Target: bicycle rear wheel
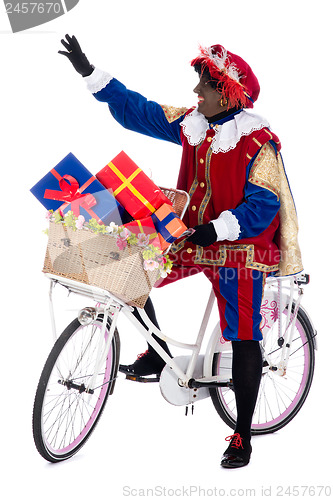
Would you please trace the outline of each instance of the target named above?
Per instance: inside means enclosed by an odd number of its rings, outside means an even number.
[[[93,374],[96,362],[101,334],[103,338],[103,348],[108,338],[111,324],[109,318],[104,333],[102,322],[103,317],[100,316],[90,324],[84,326],[76,319],[70,323],[55,343],[46,362],[40,378],[36,393],[33,411],[33,435],[36,447],[40,454],[47,460],[51,462],[57,462],[65,460],[73,456],[85,443],[94,429],[102,413],[110,393],[112,394],[119,363],[120,339],[116,328],[107,357],[97,376],[94,386],[89,394],[86,390]]]
[[[314,341],[315,333],[303,309],[299,307],[295,328],[295,332],[293,340],[286,374],[282,377],[274,368],[270,370],[265,369],[265,362],[263,368],[263,373],[255,410],[253,417],[251,431],[253,435],[272,433],[287,425],[296,415],[304,404],[312,383],[315,362]],[[227,425],[234,429],[237,417],[235,397],[231,381],[230,388],[216,388],[210,389],[210,394],[216,410]],[[276,322],[265,334],[261,344],[263,352],[271,367],[277,367],[281,353],[281,347],[278,342],[279,333]],[[222,376],[228,372],[231,377],[232,343],[228,342],[223,345],[222,352],[215,353],[213,363],[213,374]],[[286,324],[287,309],[283,314],[283,320]]]

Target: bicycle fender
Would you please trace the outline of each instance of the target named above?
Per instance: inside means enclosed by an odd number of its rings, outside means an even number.
[[[264,335],[272,326],[278,318],[278,308],[279,301],[278,290],[267,286],[262,302],[261,310],[262,320],[260,327]],[[205,356],[203,371],[204,376],[208,377],[212,375],[212,370],[214,353],[223,351],[228,346],[229,342],[224,339],[222,335],[219,321],[214,328],[207,346]],[[280,302],[282,310],[287,306],[289,299],[289,295],[283,290],[280,296]]]

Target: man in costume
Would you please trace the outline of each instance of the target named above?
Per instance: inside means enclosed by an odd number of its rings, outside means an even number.
[[[173,246],[173,269],[161,286],[202,271],[211,282],[217,299],[223,338],[232,342],[233,353],[232,376],[237,408],[237,420],[234,434],[226,439],[231,441],[222,458],[221,465],[226,468],[240,467],[249,464],[251,452],[251,424],[262,373],[262,356],[259,342],[262,338],[260,327],[261,318],[260,311],[263,289],[267,274],[278,272],[282,275],[294,274],[303,270],[297,240],[297,218],[280,154],[280,142],[265,119],[246,110],[257,100],[260,89],[258,81],[250,66],[241,58],[219,45],[203,48],[191,64],[198,73],[200,81],[193,91],[198,95],[198,106],[190,109],[161,105],[129,90],[115,78],[91,65],[74,37],[67,36],[62,42],[67,51],[58,51],[67,57],[79,73],[85,78],[88,88],[97,100],[107,103],[112,116],[125,128],[153,137],[182,145],[183,151],[177,187],[190,193],[190,205],[183,219],[186,225],[195,229],[194,234]],[[132,365],[121,365],[120,370],[127,374],[140,375],[159,374],[165,363],[150,346]],[[144,307],[151,320],[157,324],[152,303],[150,299]],[[169,352],[167,345],[159,339],[163,348]]]

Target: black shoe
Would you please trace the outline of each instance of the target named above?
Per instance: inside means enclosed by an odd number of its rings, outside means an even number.
[[[226,438],[226,441],[230,441],[230,443],[223,455],[221,463],[221,466],[225,468],[237,468],[245,466],[249,463],[252,450],[252,447],[250,443],[250,439],[246,439],[241,437],[239,433],[236,433]]]
[[[160,375],[161,372],[165,365],[165,361],[154,351],[148,350],[138,356],[137,359],[133,364],[129,365],[119,365],[119,371],[127,375],[134,376],[143,376],[155,374]]]

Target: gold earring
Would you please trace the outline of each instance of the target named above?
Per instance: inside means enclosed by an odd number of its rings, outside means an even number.
[[[226,98],[224,97],[222,97],[220,101],[220,103],[221,107],[222,107],[226,106],[228,102]]]

